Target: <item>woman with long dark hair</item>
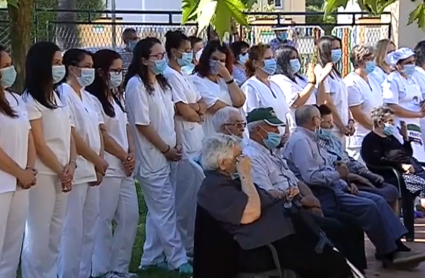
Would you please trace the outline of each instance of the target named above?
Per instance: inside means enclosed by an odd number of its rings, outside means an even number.
[[[127,116],[122,96],[114,94],[113,90],[122,84],[122,77],[123,62],[119,54],[112,50],[104,49],[96,52],[93,56],[95,75],[94,82],[85,89],[95,98],[98,112],[102,115],[100,127],[104,144],[104,157],[109,166],[100,186],[100,211],[99,222],[92,261],[92,277],[98,277],[104,275],[108,277],[137,277],[137,275],[128,272],[133,244],[135,239],[139,217],[137,193],[133,177],[133,172],[135,165],[134,144],[128,127]],[[116,228],[112,230],[112,221],[116,222]]]
[[[301,67],[301,63],[300,56],[296,48],[290,45],[286,45],[277,49],[274,54],[277,62],[277,67],[276,74],[272,75],[270,79],[278,85],[284,94],[291,113],[288,114],[288,124],[291,132],[295,129],[296,125],[295,120],[295,110],[303,105],[322,104],[325,100],[325,92],[323,82],[332,69],[332,64],[327,64],[320,80],[317,80],[318,86],[318,90],[315,89],[316,79],[311,64],[308,68],[305,76],[300,73]]]
[[[58,46],[50,42],[38,42],[31,47],[26,57],[26,77],[23,97],[25,101],[37,155],[35,167],[38,171],[36,186],[29,193],[29,213],[27,218],[24,243],[22,254],[22,274],[24,278],[52,278],[57,276],[57,262],[68,195],[65,193],[71,191],[74,172],[77,166],[75,146],[71,132],[72,121],[70,112],[66,102],[56,90],[57,84],[64,78],[66,70],[62,62],[62,56]]]
[[[9,55],[6,51],[3,46],[0,46],[0,76],[1,80],[0,95],[0,178],[1,182],[0,189],[0,277],[15,277],[19,261],[22,245],[28,206],[29,189],[36,183],[36,170],[34,170],[35,158],[35,150],[28,119],[25,104],[19,95],[12,93],[9,89],[15,81],[16,77],[16,72]]]
[[[91,256],[93,251],[99,214],[99,185],[108,166],[103,157],[103,145],[100,134],[99,127],[101,120],[94,102],[93,97],[83,89],[94,81],[93,59],[90,53],[81,49],[68,49],[63,56],[63,63],[66,69],[66,73],[62,84],[58,87],[58,91],[69,108],[74,126],[71,130],[75,143],[78,156],[77,161],[78,167],[75,172],[73,183],[73,190],[69,193],[58,263],[59,277],[63,278],[70,277],[89,277],[91,268]]]
[[[328,63],[332,63],[333,67],[331,73],[325,79],[323,85],[325,88],[325,104],[331,109],[335,125],[333,132],[341,141],[345,149],[346,140],[346,136],[351,136],[354,132],[354,121],[350,116],[348,104],[347,88],[342,79],[341,74],[335,65],[341,60],[342,54],[342,42],[339,38],[332,36],[324,36],[320,38],[317,47],[317,64],[314,69],[317,81],[327,72],[325,68]]]
[[[134,50],[133,57],[125,82],[125,92],[130,128],[135,139],[136,151],[136,156],[139,163],[136,172],[136,177],[140,183],[148,210],[146,221],[146,238],[143,255],[141,259],[141,268],[158,267],[177,269],[181,273],[192,273],[192,268],[188,261],[177,227],[176,221],[174,188],[172,184],[171,174],[176,162],[182,158],[182,151],[177,142],[174,118],[174,107],[172,99],[172,88],[163,74],[167,66],[164,49],[158,39],[149,37],[138,42]]]
[[[234,58],[227,45],[217,40],[208,42],[201,55],[199,63],[195,68],[195,73],[192,77],[193,82],[207,105],[207,113],[206,113],[203,125],[205,137],[216,133],[212,121],[213,116],[217,110],[226,106],[233,106],[241,109],[245,102],[245,95],[236,83],[232,75],[233,64]]]

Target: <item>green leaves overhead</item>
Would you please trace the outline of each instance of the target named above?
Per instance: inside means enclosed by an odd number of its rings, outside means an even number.
[[[379,15],[383,13],[386,8],[398,0],[356,0],[362,10],[369,13],[373,15]],[[408,24],[411,24],[416,21],[419,28],[425,29],[425,3],[422,3],[417,6],[415,10],[410,13]],[[335,11],[340,7],[346,7],[348,2],[353,0],[326,0],[325,7],[324,11],[326,15],[328,15]]]
[[[411,24],[416,21],[419,28],[420,28],[425,31],[425,4],[423,3],[419,5],[418,5],[415,10],[410,13],[408,21],[408,24]]]
[[[7,0],[7,4],[15,7],[18,7],[19,0]]]
[[[249,25],[244,11],[252,6],[257,1],[253,0],[182,0],[183,17],[181,22],[184,24],[190,21],[197,21],[198,25],[198,33],[202,32],[207,27],[211,24],[215,29],[221,39],[224,37],[225,33],[231,31],[231,19],[242,25]]]

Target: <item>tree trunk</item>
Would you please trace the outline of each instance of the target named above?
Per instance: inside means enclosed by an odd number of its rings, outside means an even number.
[[[19,0],[19,8],[9,5],[8,6],[8,10],[10,22],[10,27],[11,49],[12,58],[17,72],[17,79],[12,89],[19,93],[22,92],[24,85],[25,75],[25,62],[27,53],[30,46],[31,41],[31,32],[33,21],[32,13],[34,7],[33,0]]]
[[[79,48],[79,40],[78,27],[76,23],[77,17],[77,12],[58,12],[57,16],[57,20],[61,23],[57,24],[56,29],[56,33],[57,43],[59,47],[63,50],[74,48]],[[58,9],[69,10],[76,10],[77,6],[77,0],[58,0]],[[70,22],[68,23],[63,23],[64,22]]]

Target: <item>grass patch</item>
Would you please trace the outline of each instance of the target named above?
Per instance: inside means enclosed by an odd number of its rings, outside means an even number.
[[[139,203],[139,209],[140,217],[139,221],[138,230],[132,252],[132,256],[130,266],[130,272],[139,273],[139,277],[148,278],[186,278],[191,277],[186,275],[180,275],[177,273],[168,271],[151,269],[146,271],[139,271],[138,268],[140,261],[141,256],[143,252],[143,246],[145,239],[145,221],[147,212],[147,208],[141,191],[139,186],[136,183]],[[21,278],[20,268],[19,266],[17,278]]]

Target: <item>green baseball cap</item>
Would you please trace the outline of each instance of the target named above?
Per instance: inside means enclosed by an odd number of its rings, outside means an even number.
[[[247,122],[249,123],[259,121],[264,121],[268,124],[272,126],[283,126],[286,124],[280,120],[276,115],[275,110],[271,107],[266,107],[264,108],[257,108],[248,113],[247,118]]]

